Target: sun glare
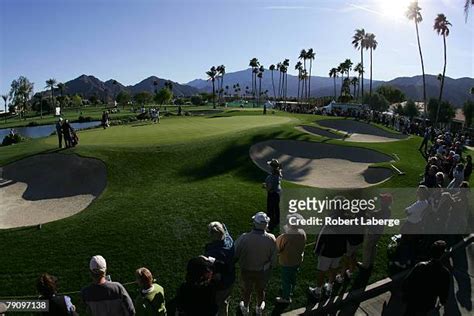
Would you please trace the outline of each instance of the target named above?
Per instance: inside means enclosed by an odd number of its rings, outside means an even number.
[[[390,17],[397,19],[403,18],[409,5],[414,0],[376,0],[377,3],[379,7],[380,12],[384,14],[385,16]]]

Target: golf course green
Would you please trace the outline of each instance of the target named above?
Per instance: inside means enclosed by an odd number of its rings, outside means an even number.
[[[394,176],[380,186],[387,187],[416,187],[426,162],[417,150],[421,138],[413,137],[391,143],[355,143],[310,135],[294,128],[299,125],[312,123],[321,116],[280,113],[262,115],[260,111],[225,111],[222,115],[170,117],[163,118],[160,124],[145,122],[135,122],[106,129],[98,128],[79,132],[79,147],[59,151],[63,153],[96,158],[104,161],[107,171],[107,185],[103,193],[83,211],[64,219],[45,224],[39,230],[35,227],[0,230],[1,259],[0,264],[0,297],[20,296],[35,297],[35,279],[44,271],[59,277],[60,292],[71,292],[72,301],[79,303],[77,291],[90,282],[88,263],[91,256],[101,254],[106,258],[112,280],[127,283],[133,281],[135,268],[147,266],[165,289],[166,299],[171,301],[184,278],[187,261],[194,256],[200,255],[207,240],[207,223],[217,220],[225,223],[234,239],[251,228],[251,215],[266,208],[266,192],[260,186],[266,174],[254,164],[249,156],[249,150],[252,145],[269,139],[291,139],[370,148],[400,158],[391,163],[405,172],[404,176]],[[57,151],[57,140],[55,135],[0,148],[0,166],[36,154]],[[315,257],[312,253],[313,236],[309,236],[307,251],[291,307],[297,308],[305,304],[305,289],[314,282],[316,271]],[[386,253],[382,250],[378,254],[373,280],[381,279],[386,273]],[[269,306],[279,291],[279,270],[275,268],[268,292]],[[236,307],[240,289],[234,287],[232,308]],[[134,298],[136,292],[136,284],[127,284],[126,288]],[[295,183],[283,182],[283,188],[298,187]],[[384,250],[388,237],[384,236],[379,248]],[[376,166],[390,167],[390,163],[382,162]]]

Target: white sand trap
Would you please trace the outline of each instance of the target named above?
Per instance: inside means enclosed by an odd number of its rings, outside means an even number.
[[[37,225],[69,217],[83,210],[106,188],[106,168],[104,163],[99,160],[90,158],[83,158],[75,155],[53,154],[45,154],[26,158],[3,167],[0,174],[0,229]]]
[[[363,122],[350,119],[335,119],[331,120],[321,120],[316,122],[323,127],[332,129],[347,135],[345,139],[346,141],[357,142],[365,142],[369,143],[374,142],[391,142],[406,139],[407,135],[400,134],[391,132],[380,128],[376,126]],[[305,131],[310,133],[312,131]]]
[[[391,169],[383,168],[368,168],[373,163],[393,161],[392,157],[373,150],[362,148],[292,140],[270,140],[255,144],[250,149],[250,155],[253,161],[262,169],[268,172],[269,168],[266,162],[275,157],[282,163],[284,179],[295,183],[322,188],[362,188],[371,186],[384,181],[391,177],[392,173]]]

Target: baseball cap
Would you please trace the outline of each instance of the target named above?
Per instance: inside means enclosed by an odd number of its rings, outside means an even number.
[[[102,272],[106,272],[107,267],[106,262],[106,260],[100,255],[96,255],[91,258],[89,266],[91,271],[95,272],[99,271]]]
[[[270,222],[270,219],[265,212],[257,212],[252,218],[256,224],[266,224]]]

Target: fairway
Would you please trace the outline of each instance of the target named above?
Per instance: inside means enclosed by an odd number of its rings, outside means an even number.
[[[175,144],[227,134],[231,134],[254,128],[276,125],[290,122],[291,118],[276,116],[245,116],[244,118],[238,117],[186,117],[178,119],[163,119],[160,124],[153,124],[149,122],[137,123],[121,126],[115,126],[107,130],[99,129],[86,130],[80,132],[80,145],[120,146],[146,146],[154,144],[164,145],[165,144]],[[48,144],[54,144],[57,140],[53,136],[47,140]]]

